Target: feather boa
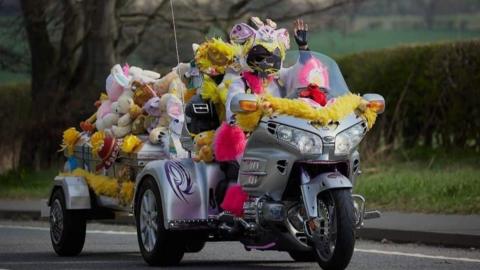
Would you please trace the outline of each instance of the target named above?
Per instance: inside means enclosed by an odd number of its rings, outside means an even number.
[[[366,120],[369,128],[371,128],[375,122],[377,114],[369,108],[359,109],[361,107],[362,99],[359,95],[352,94],[348,94],[337,98],[336,97],[335,102],[329,104],[325,107],[319,108],[314,108],[307,103],[300,100],[281,98],[270,96],[264,96],[263,99],[264,103],[268,104],[271,111],[259,110],[255,112],[246,114],[241,113],[237,115],[237,124],[245,131],[253,131],[256,127],[262,116],[266,114],[283,114],[314,121],[321,125],[326,125],[330,122],[334,121],[338,121],[355,111],[365,120]]]
[[[127,205],[131,203],[133,198],[134,190],[134,183],[131,181],[124,181],[120,183],[117,179],[113,178],[107,176],[94,174],[82,169],[78,168],[70,173],[65,173],[59,174],[65,176],[72,176],[83,177],[87,183],[89,187],[93,190],[96,195],[102,195],[119,199],[119,200],[123,205]]]

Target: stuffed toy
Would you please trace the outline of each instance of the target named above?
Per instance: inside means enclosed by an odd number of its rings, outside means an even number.
[[[112,102],[109,100],[101,97],[100,100],[101,100],[101,104],[98,109],[96,113],[96,117],[95,126],[97,130],[102,131],[106,129],[110,129],[112,126],[117,124],[119,118],[119,114],[115,111],[118,105],[117,101]]]
[[[134,66],[128,68],[128,73],[131,77],[131,82],[136,81],[138,81],[145,84],[154,83],[158,80],[159,80],[161,75],[159,73],[152,71],[148,70],[144,70],[138,67]]]
[[[162,138],[168,134],[169,129],[174,129],[174,132],[179,133],[183,124],[184,118],[182,106],[182,103],[174,94],[167,93],[159,97],[154,97],[145,103],[143,109],[148,115],[145,120],[145,127],[148,132],[151,143],[157,144],[163,142]]]
[[[141,109],[134,103],[132,98],[127,95],[122,95],[117,102],[117,106],[115,106],[116,113],[120,115],[120,116],[117,122],[117,125],[113,125],[112,128],[113,135],[117,138],[121,138],[131,133],[132,129],[132,124],[137,117],[141,114]]]
[[[194,137],[195,155],[194,161],[198,161],[211,162],[214,160],[213,152],[213,148],[212,147],[215,133],[214,129],[209,131],[201,132]]]
[[[172,69],[172,71],[168,73],[163,77],[153,83],[153,89],[155,92],[157,96],[161,96],[166,93],[169,93],[170,89],[170,85],[174,80],[179,79],[180,79],[176,71]]]
[[[147,131],[145,127],[145,122],[147,118],[147,116],[146,115],[142,113],[132,122],[131,133],[134,135],[139,135],[147,133]]]

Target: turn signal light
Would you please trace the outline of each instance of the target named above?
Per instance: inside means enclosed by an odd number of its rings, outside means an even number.
[[[256,101],[244,100],[243,100],[239,102],[240,107],[243,111],[248,112],[252,112],[257,111],[258,106]]]
[[[368,102],[367,107],[371,109],[377,113],[378,114],[383,113],[385,108],[385,103],[383,101],[379,100],[372,100],[374,101],[369,101],[369,104]]]

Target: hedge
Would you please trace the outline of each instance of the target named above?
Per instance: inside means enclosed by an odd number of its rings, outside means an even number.
[[[352,92],[364,93],[371,92],[382,94],[386,101],[386,112],[380,116],[377,125],[370,136],[369,141],[377,144],[381,142],[389,148],[410,147],[421,145],[430,148],[471,148],[478,152],[480,141],[480,40],[473,40],[450,43],[443,43],[424,45],[408,46],[354,54],[336,59]]]

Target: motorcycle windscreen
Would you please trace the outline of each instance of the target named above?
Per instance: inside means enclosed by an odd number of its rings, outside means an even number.
[[[331,58],[321,53],[310,51],[288,51],[283,63],[283,67],[280,72],[280,78],[284,83],[287,90],[287,97],[298,89],[306,88],[309,84],[314,84],[325,90],[329,98],[333,98],[344,95],[350,92],[341,72],[336,62]]]

